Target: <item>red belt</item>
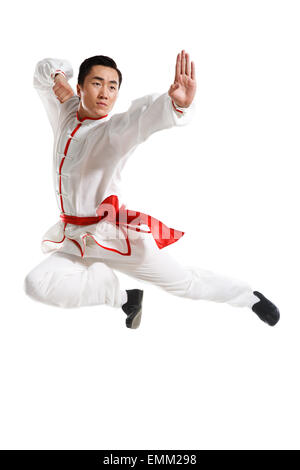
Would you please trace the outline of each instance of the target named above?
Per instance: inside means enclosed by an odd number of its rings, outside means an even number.
[[[81,226],[93,224],[98,223],[101,219],[103,217],[98,216],[94,217],[81,217],[73,216],[65,214],[61,214],[60,217],[61,218],[63,222],[76,225],[81,225]]]
[[[64,213],[60,215],[61,220],[66,223],[83,226],[97,223],[103,219],[114,223],[119,226],[124,226],[129,229],[147,233],[151,233],[159,249],[161,249],[175,242],[184,235],[184,232],[171,228],[170,228],[157,219],[147,214],[125,209],[124,205],[119,208],[119,203],[117,195],[112,195],[103,200],[96,210],[97,216],[93,217],[80,217],[68,215]],[[137,227],[142,224],[145,224],[149,226],[150,230],[148,232]]]

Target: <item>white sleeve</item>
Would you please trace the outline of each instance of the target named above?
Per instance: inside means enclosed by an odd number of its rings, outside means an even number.
[[[61,73],[69,80],[73,75],[73,70],[71,64],[65,59],[46,58],[41,60],[36,64],[33,80],[33,85],[39,95],[44,106],[51,125],[54,133],[55,133],[57,127],[60,114],[63,104],[59,102],[53,90],[54,82],[54,77],[56,73]]]
[[[110,137],[112,142],[122,153],[126,153],[137,145],[143,142],[152,134],[158,131],[176,126],[182,126],[188,124],[192,119],[195,113],[195,99],[188,108],[184,108],[176,106],[167,91],[163,94],[153,93],[132,101],[130,108],[126,112],[113,115],[110,120]]]

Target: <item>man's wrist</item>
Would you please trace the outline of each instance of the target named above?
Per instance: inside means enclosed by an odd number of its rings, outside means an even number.
[[[175,106],[178,108],[183,109],[185,109],[189,106],[185,106],[185,107],[179,105],[174,101]]]
[[[184,114],[186,109],[186,108],[181,107],[176,104],[172,98],[171,100],[173,108],[173,109],[179,113]]]
[[[54,80],[56,76],[60,74],[61,74],[66,78],[67,78],[66,73],[61,70],[56,70],[55,72],[51,74],[51,75]]]

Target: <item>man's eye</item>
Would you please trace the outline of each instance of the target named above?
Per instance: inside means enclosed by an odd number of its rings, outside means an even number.
[[[92,84],[99,85],[100,85],[100,83],[95,82]],[[111,86],[112,89],[117,89],[113,86]]]

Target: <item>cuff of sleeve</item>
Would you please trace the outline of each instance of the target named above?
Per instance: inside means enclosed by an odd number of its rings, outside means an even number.
[[[59,69],[55,70],[55,71],[51,73],[51,77],[54,81],[54,79],[57,74],[61,74],[67,78],[67,76],[65,72],[60,69]]]
[[[174,124],[179,126],[188,124],[194,118],[195,114],[195,100],[193,100],[189,107],[183,107],[177,106],[173,100],[167,92],[168,99],[169,102],[168,105],[170,107]]]
[[[171,99],[172,105],[175,111],[179,112],[179,113],[183,114],[187,108],[181,107],[175,104],[176,103],[172,100],[174,99]]]

